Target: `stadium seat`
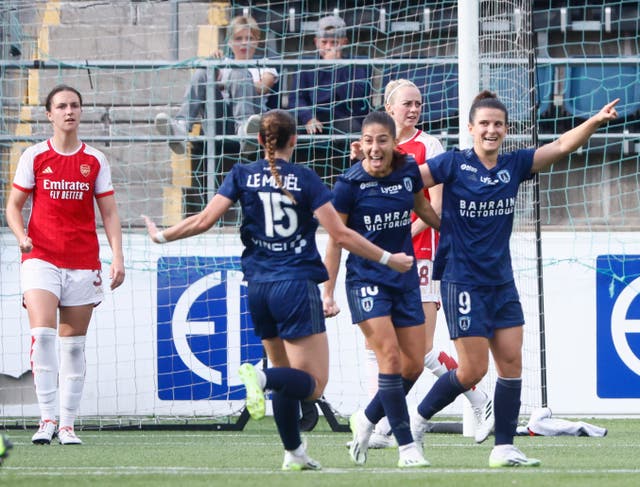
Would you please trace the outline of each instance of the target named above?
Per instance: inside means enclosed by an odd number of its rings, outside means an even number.
[[[536,67],[536,82],[537,96],[538,116],[541,120],[551,109],[553,100],[554,74],[555,69],[553,65],[540,65]]]
[[[534,0],[533,5],[534,28],[536,31],[543,30],[559,30],[563,32],[603,32],[608,33],[631,32],[638,32],[640,13],[640,2],[634,0],[630,1],[606,2],[599,0],[591,0],[573,1],[568,4],[546,0]]]
[[[601,109],[604,104],[617,98],[621,100],[616,108],[623,122],[637,117],[640,112],[640,67],[636,64],[624,64],[616,65],[602,64],[600,65],[569,65],[566,70],[564,106],[567,112],[575,118],[584,119],[589,117]]]
[[[530,85],[529,72],[525,67],[503,64],[499,65],[481,66],[480,75],[480,88],[489,90],[496,93],[499,99],[503,100],[508,111],[510,122],[529,122],[531,115],[530,108],[532,103],[528,94],[530,91]]]
[[[423,94],[424,104],[421,121],[427,131],[442,130],[450,130],[458,125],[457,117],[459,108],[458,89],[458,72],[457,65],[453,64],[425,66],[421,65],[394,65],[384,69],[382,91],[389,81],[400,78],[404,78],[413,81]]]
[[[291,32],[299,32],[300,28],[300,15],[303,9],[303,1],[299,0],[285,0],[265,5],[250,5],[254,2],[241,0],[234,2],[233,10],[233,16],[244,15],[247,13],[254,18],[263,31],[268,31],[272,34],[277,34],[282,35]],[[293,25],[291,22],[292,18],[290,14],[292,8],[295,12]]]

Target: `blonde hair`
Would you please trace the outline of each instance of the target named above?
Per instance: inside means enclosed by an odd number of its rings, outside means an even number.
[[[254,18],[250,16],[236,16],[231,20],[227,29],[228,38],[231,38],[234,34],[240,30],[245,28],[249,28],[252,36],[256,41],[260,41],[262,32]]]
[[[291,137],[296,134],[296,123],[293,117],[287,112],[283,110],[276,109],[266,112],[261,118],[259,132],[265,146],[266,158],[269,165],[270,171],[281,191],[295,204],[297,204],[294,196],[283,185],[281,176],[278,171],[275,161],[275,154],[276,150],[285,148]]]
[[[393,101],[392,98],[396,94],[397,90],[403,87],[413,87],[418,89],[416,85],[411,81],[407,79],[400,78],[395,80],[390,81],[386,86],[384,96],[384,100],[385,104],[389,104]]]

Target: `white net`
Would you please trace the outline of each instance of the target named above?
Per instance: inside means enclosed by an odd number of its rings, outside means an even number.
[[[26,146],[51,135],[42,104],[50,88],[63,82],[79,89],[84,99],[82,139],[108,154],[125,235],[126,282],[97,308],[89,334],[87,383],[81,409],[84,422],[179,421],[234,415],[242,409],[242,395],[235,369],[244,360],[259,361],[263,354],[252,333],[239,266],[238,212],[231,210],[209,234],[160,247],[151,244],[142,232],[142,212],[165,226],[201,209],[231,166],[240,160],[256,158],[256,152],[239,155],[242,138],[235,132],[233,110],[214,90],[225,87],[212,82],[203,87],[206,98],[199,118],[184,137],[159,135],[154,123],[159,112],[175,118],[192,74],[199,67],[212,79],[225,69],[237,67],[272,68],[279,73],[274,92],[256,96],[253,105],[280,106],[297,114],[302,73],[333,72],[333,84],[319,86],[319,91],[344,91],[349,113],[381,108],[384,83],[396,77],[412,78],[424,93],[423,127],[450,148],[458,144],[458,133],[466,131],[466,113],[460,113],[460,100],[476,93],[459,93],[458,2],[445,0],[417,2],[386,1],[374,6],[362,1],[169,2],[149,0],[108,2],[7,0],[0,5],[1,105],[0,128],[2,207],[20,154]],[[512,127],[509,148],[531,146],[538,127],[544,142],[599,106],[598,92],[605,96],[637,90],[637,63],[627,62],[625,56],[637,56],[637,40],[624,29],[638,25],[624,13],[638,2],[607,2],[614,14],[607,32],[603,10],[600,30],[560,30],[561,13],[554,2],[503,1],[479,2],[478,86],[496,91],[509,108]],[[524,412],[544,401],[540,339],[538,224],[569,228],[638,223],[637,158],[624,151],[629,131],[636,129],[639,96],[624,98],[620,130],[593,141],[601,150],[573,156],[539,179],[522,187],[512,245],[514,264],[527,319]],[[29,335],[26,314],[20,307],[19,258],[14,239],[5,225],[0,236],[2,275],[0,283],[0,411],[5,419],[38,416],[29,365]],[[331,343],[331,378],[325,397],[340,414],[347,415],[368,400],[363,340],[342,302],[343,316],[327,322]],[[328,184],[349,165],[348,144],[357,134],[357,126],[339,124],[337,103],[315,100],[313,114],[333,117],[320,134],[308,135],[301,120],[296,161],[311,165]],[[334,13],[344,18],[348,40],[342,61],[316,60],[314,40],[319,18]],[[252,15],[263,33],[254,61],[231,60],[229,22],[236,15]],[[352,92],[336,77],[340,68],[348,69],[362,91]],[[595,22],[587,1],[581,9],[569,9],[569,16]],[[452,351],[442,321],[437,336],[441,348]],[[185,143],[185,154],[173,153],[166,141]],[[608,196],[601,198],[599,172],[606,174]],[[590,81],[598,85],[593,89],[578,86],[579,94],[573,94],[573,85]],[[110,254],[103,238],[103,263],[108,266]],[[215,50],[222,50],[222,59],[208,57]],[[446,412],[460,414],[459,403]]]

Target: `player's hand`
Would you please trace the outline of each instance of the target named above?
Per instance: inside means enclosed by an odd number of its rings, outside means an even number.
[[[327,318],[336,316],[340,311],[339,307],[332,296],[323,296],[323,306],[324,316]]]
[[[601,123],[605,123],[614,120],[619,117],[617,110],[615,109],[615,105],[619,103],[620,99],[617,98],[603,107],[600,112],[596,115]]]
[[[355,141],[350,144],[350,159],[352,160],[356,160],[354,159],[360,160],[364,159],[364,154],[362,150],[361,142],[359,141]]]
[[[318,133],[322,133],[323,125],[320,121],[314,118],[310,119],[305,125],[306,130],[307,134],[311,134],[310,135]]]
[[[158,239],[157,238],[158,233],[159,233],[158,229],[156,225],[149,217],[145,215],[140,216],[144,219],[147,230],[150,237],[155,243],[160,243]]]
[[[403,252],[392,254],[387,264],[392,269],[402,273],[409,271],[412,267],[414,261],[414,257],[407,254]]]
[[[33,248],[32,239],[28,236],[23,239],[23,241],[19,243],[19,248],[21,252],[22,253],[30,253]]]
[[[110,267],[110,281],[111,279],[110,289],[113,290],[120,286],[123,282],[125,277],[125,272],[124,263],[122,258],[114,258],[112,263]]]

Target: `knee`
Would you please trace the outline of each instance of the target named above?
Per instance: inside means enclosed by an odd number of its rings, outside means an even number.
[[[401,358],[400,349],[397,343],[383,343],[382,345],[375,349],[375,353],[378,363],[379,371],[383,373],[401,373],[403,365]]]
[[[404,378],[414,381],[418,380],[424,369],[424,364],[422,358],[418,360],[405,361],[402,365],[402,371],[401,373]]]
[[[477,366],[473,367],[465,367],[467,368],[459,367],[457,370],[456,375],[458,379],[462,386],[468,389],[472,388],[480,382],[486,374],[488,370],[488,366]]]
[[[310,401],[318,399],[323,395],[325,388],[327,384],[327,380],[321,380],[316,377],[314,377],[315,385],[315,387],[312,393],[306,400]]]

